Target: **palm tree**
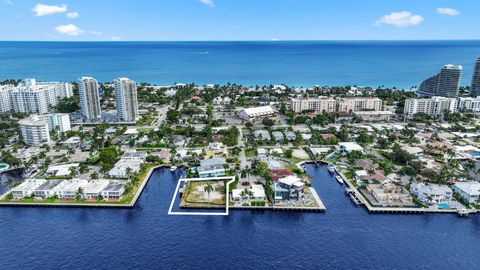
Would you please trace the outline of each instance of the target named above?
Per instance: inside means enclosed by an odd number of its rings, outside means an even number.
[[[83,189],[84,188],[80,187],[78,189],[75,197],[78,202],[82,197],[84,193]]]
[[[129,167],[127,167],[126,170],[126,174],[128,179],[131,180],[132,176],[132,169]]]
[[[69,168],[70,174],[71,177],[75,177],[76,176],[78,172],[76,167],[71,167]]]
[[[205,185],[204,190],[208,195],[208,201],[210,204],[210,194],[214,189],[212,184],[211,183],[207,183],[209,184]]]

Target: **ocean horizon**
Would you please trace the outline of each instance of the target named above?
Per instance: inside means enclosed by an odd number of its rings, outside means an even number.
[[[409,89],[420,84],[422,80],[437,73],[444,64],[458,64],[464,67],[461,85],[470,85],[474,61],[480,56],[480,40],[324,40],[290,41],[281,40],[277,41],[96,41],[55,42],[47,41],[0,41],[0,79],[19,79],[33,77],[43,81],[73,81],[82,76],[92,76],[103,82],[109,82],[118,77],[128,77],[137,81],[160,85],[170,85],[175,83],[218,84],[235,83],[250,86],[256,85],[285,84],[296,87],[310,87],[314,85],[343,86],[352,85],[378,87],[383,86]]]

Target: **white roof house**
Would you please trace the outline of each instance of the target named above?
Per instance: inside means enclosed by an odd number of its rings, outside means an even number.
[[[111,181],[105,180],[92,180],[87,183],[87,184],[83,186],[83,195],[82,197],[86,199],[95,199],[100,195],[104,188],[106,188],[110,182]]]
[[[414,146],[403,146],[400,148],[410,154],[418,156],[422,155],[424,152],[422,148]]]
[[[28,179],[17,186],[11,189],[11,195],[12,193],[14,199],[23,199],[23,198],[31,196],[36,188],[45,183],[47,181],[44,179]]]
[[[249,189],[248,190],[252,192],[252,196],[250,197],[251,199],[260,200],[265,200],[266,198],[266,196],[264,188],[262,185],[251,185],[253,186]],[[233,189],[232,192],[232,197],[234,200],[238,200],[242,198],[241,193],[246,189]]]
[[[454,186],[454,191],[460,195],[463,199],[470,203],[477,203],[480,197],[480,183],[475,181],[471,182],[457,182]]]
[[[257,148],[257,155],[260,157],[265,157],[267,154],[268,153],[266,149],[264,148]]]
[[[453,193],[452,189],[445,185],[428,184],[422,183],[413,183],[410,188],[410,192],[414,195],[421,201],[427,204],[450,203],[452,199]]]
[[[127,172],[127,168],[130,168],[131,172],[135,173],[140,171],[141,164],[144,162],[142,160],[138,160],[120,159],[109,172],[109,176],[111,177],[118,178],[128,178]]]
[[[49,166],[47,170],[47,174],[49,174],[57,176],[67,176],[71,174],[70,168],[77,168],[79,167],[79,163],[70,163],[72,164],[67,164],[55,165]]]
[[[106,199],[120,199],[123,194],[125,190],[125,185],[126,184],[115,181],[110,181],[108,185],[102,190],[102,196]]]
[[[474,146],[470,145],[467,145],[463,146],[454,146],[457,152],[460,153],[480,153],[480,149]]]
[[[356,143],[354,142],[341,142],[339,143],[338,144],[338,151],[341,153],[348,153],[352,151],[357,151],[364,152],[364,148]]]
[[[251,191],[252,191],[254,199],[261,200],[267,199],[266,198],[266,196],[264,188],[262,185],[252,185]]]
[[[288,186],[303,187],[304,185],[304,184],[301,180],[301,179],[296,176],[291,175],[286,177],[285,177],[278,180],[279,182]]]
[[[248,121],[256,119],[256,118],[270,116],[275,114],[275,112],[271,106],[262,106],[260,107],[246,108],[240,111],[239,113],[239,117],[244,120]]]
[[[81,187],[83,189],[88,183],[88,181],[83,179],[73,179],[71,180],[64,180],[64,183],[63,183],[61,188],[57,190],[57,196],[61,199],[72,199],[76,197],[77,193]]]
[[[148,155],[144,152],[131,151],[124,154],[119,161],[115,163],[114,167],[109,171],[109,176],[115,178],[128,178],[127,168],[130,168],[132,173],[136,173],[140,171],[141,164],[145,162],[147,156]]]

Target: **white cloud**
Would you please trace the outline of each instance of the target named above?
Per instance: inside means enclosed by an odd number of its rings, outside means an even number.
[[[92,35],[102,35],[103,33],[104,32],[93,30],[89,30],[88,33]]]
[[[62,25],[55,27],[55,31],[59,33],[64,34],[71,36],[76,36],[82,34],[84,31],[77,26],[73,24],[70,24],[66,25]]]
[[[214,1],[212,0],[199,0],[200,2],[210,7],[214,7],[215,5]]]
[[[437,13],[439,14],[453,16],[457,16],[461,14],[458,10],[451,8],[437,8]]]
[[[424,21],[424,19],[422,16],[411,13],[413,12],[407,11],[402,11],[398,12],[393,12],[387,15],[382,16],[382,17],[375,22],[375,26],[380,26],[386,24],[402,27],[413,26],[418,25]]]
[[[65,17],[71,18],[75,18],[79,17],[79,13],[77,12],[71,12],[64,14],[67,16]]]
[[[50,15],[60,13],[65,13],[67,10],[67,6],[64,4],[56,6],[57,5],[47,5],[38,3],[32,10],[34,13],[35,11],[35,16],[39,17],[42,16]]]

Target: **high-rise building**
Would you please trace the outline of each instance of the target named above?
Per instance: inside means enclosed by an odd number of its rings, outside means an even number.
[[[21,120],[20,119],[19,123],[21,134],[25,143],[29,145],[38,145],[49,142],[50,140],[49,127],[47,122],[43,120],[39,119],[39,117],[35,115],[32,116]]]
[[[479,57],[476,62],[472,79],[471,86],[471,91],[470,89],[471,96],[475,97],[480,96],[480,57]]]
[[[457,97],[459,93],[460,82],[463,69],[462,66],[449,64],[443,67],[439,73],[423,81],[417,91],[418,96],[432,96],[453,97]]]
[[[128,122],[133,122],[138,120],[139,115],[138,111],[137,90],[136,82],[127,78],[119,78],[114,80],[115,90],[115,94],[117,114],[119,121]]]
[[[29,117],[23,119],[19,121],[20,130],[23,137],[25,143],[31,145],[36,145],[51,141],[49,132],[53,130],[60,132],[65,132],[71,130],[71,127],[69,115],[65,113],[52,113],[48,114],[38,115],[34,114]]]
[[[480,98],[478,97],[461,97],[459,98],[458,99],[457,106],[459,110],[464,110],[478,112],[480,111]]]
[[[23,83],[17,86],[10,85],[2,86],[0,89],[0,112],[10,112],[10,111],[26,113],[35,113],[44,114],[53,111],[53,109],[61,99],[72,96],[72,87],[70,83],[50,82],[45,82],[37,83],[35,79],[25,79]]]
[[[423,113],[428,115],[432,117],[436,117],[446,112],[445,111],[451,112],[455,112],[457,109],[457,98],[450,98],[434,96],[430,98],[416,99],[409,99],[405,100],[404,115],[408,118],[412,118],[416,114]]]
[[[79,90],[81,110],[82,114],[88,121],[93,121],[101,119],[101,112],[99,92],[99,88],[97,80],[91,77],[83,77],[79,79]]]

